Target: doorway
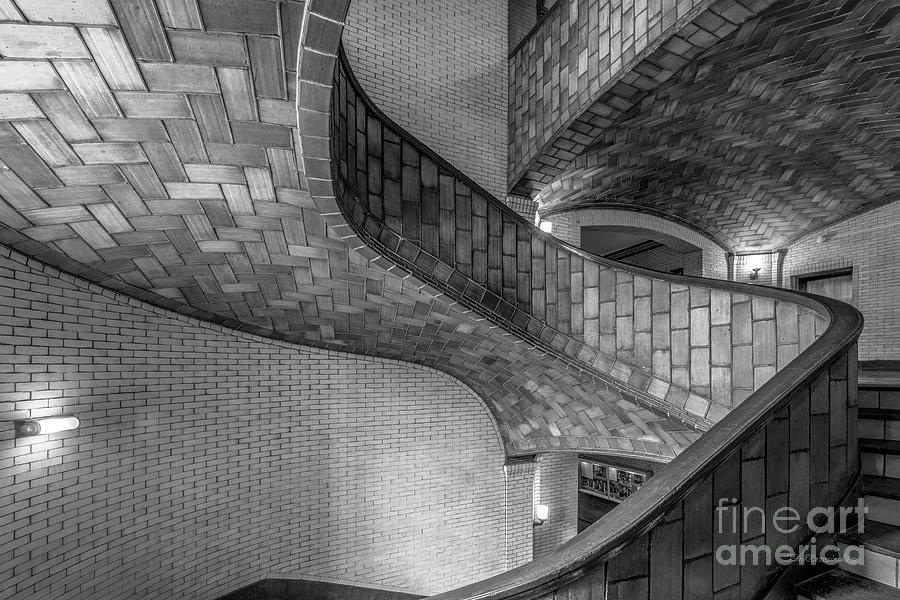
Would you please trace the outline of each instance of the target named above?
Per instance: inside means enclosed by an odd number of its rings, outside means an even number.
[[[797,277],[797,290],[836,299],[853,305],[855,300],[853,285],[852,269],[842,269],[805,275]]]

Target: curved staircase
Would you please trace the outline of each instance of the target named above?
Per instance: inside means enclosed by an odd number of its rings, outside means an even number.
[[[851,497],[859,476],[856,422],[856,342],[863,318],[853,308],[832,300],[726,282],[662,275],[599,259],[556,241],[520,219],[396,125],[370,102],[339,55],[340,30],[329,36],[301,37],[298,83],[320,91],[314,95],[298,95],[299,119],[329,119],[316,138],[302,144],[312,197],[344,240],[374,261],[418,279],[431,294],[449,298],[587,375],[610,383],[659,409],[718,422],[623,504],[551,555],[479,583],[436,596],[439,600],[530,598],[653,599],[758,598],[782,585],[789,571],[777,565],[724,566],[715,560],[715,551],[724,541],[799,546],[811,536],[807,526],[779,537],[769,532],[749,538],[717,531],[713,522],[718,498],[727,498],[730,506],[770,510],[793,505],[804,515],[813,507],[837,507]],[[653,358],[658,351],[670,359],[664,374]],[[703,366],[682,371],[680,364]],[[314,3],[306,19],[316,18]],[[328,17],[339,22],[346,12]]]
[[[859,372],[858,436],[862,463],[862,483],[860,493],[868,510],[862,531],[853,526],[837,537],[837,543],[855,545],[864,549],[864,565],[845,564],[797,585],[796,590],[798,600],[886,600],[900,598],[900,472],[892,467],[897,459],[896,449],[900,441],[898,426],[900,418],[900,374],[892,369],[877,368]]]
[[[671,462],[626,502],[552,555],[485,581],[438,596],[441,600],[550,598],[668,600],[759,598],[782,585],[789,573],[778,566],[722,566],[714,557],[722,543],[803,544],[811,533],[804,527],[785,539],[768,533],[747,538],[715,530],[715,508],[723,497],[732,508],[835,507],[853,497],[862,447],[868,475],[892,475],[895,445],[887,432],[857,439],[857,338],[863,325],[860,313],[839,302],[781,290],[657,273],[604,260],[556,240],[525,221],[387,118],[367,97],[340,54],[339,43],[350,0],[257,4],[271,10],[246,23],[239,11],[224,10],[204,25],[200,14],[164,12],[149,0],[114,0],[101,6],[96,27],[48,3],[52,25],[26,24],[18,13],[3,23],[5,62],[28,64],[34,79],[0,96],[0,242],[112,289],[226,326],[326,348],[407,360],[440,368],[471,386],[486,401],[499,425],[508,456],[559,450],[594,450]],[[663,19],[667,32],[713,14],[745,19],[750,13],[724,1],[692,1],[686,19]],[[615,97],[629,65],[618,64],[609,74],[610,90],[592,90],[584,99],[592,106],[607,91]],[[871,503],[892,499],[893,482],[868,477],[864,483]],[[633,51],[634,65],[651,55],[671,60],[661,37]],[[279,62],[299,44],[295,106],[284,82],[294,65]],[[894,408],[878,399],[862,416],[887,422]],[[36,46],[29,41],[30,27],[59,35]],[[552,127],[574,132],[571,120]]]

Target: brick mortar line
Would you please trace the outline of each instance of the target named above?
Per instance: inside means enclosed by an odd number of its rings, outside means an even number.
[[[38,258],[24,254],[4,241],[0,241],[0,248],[5,248],[9,253],[11,258],[22,264],[61,279],[70,278],[72,283],[89,292],[101,295],[120,303],[151,312],[158,316],[174,320],[219,333],[229,334],[241,340],[265,344],[284,349],[301,350],[326,357],[338,357],[343,358],[354,357],[385,364],[401,366],[438,376],[462,388],[476,399],[489,418],[502,451],[505,446],[497,420],[483,399],[468,385],[454,376],[427,365],[374,355],[367,352],[348,352],[280,339],[239,329],[182,313],[144,300],[127,295],[85,278],[59,268]]]

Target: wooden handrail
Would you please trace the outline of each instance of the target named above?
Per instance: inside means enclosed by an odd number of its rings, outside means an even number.
[[[788,490],[786,461],[799,457],[796,485],[800,496],[806,495],[807,504],[839,502],[858,472],[858,453],[855,440],[856,341],[863,326],[862,316],[854,308],[833,300],[787,291],[736,283],[656,273],[604,260],[554,239],[534,228],[384,116],[355,83],[355,92],[373,115],[429,160],[467,186],[532,238],[604,268],[692,289],[702,288],[793,305],[815,313],[825,323],[809,346],[613,512],[549,556],[484,581],[436,596],[439,600],[535,598],[551,594],[560,596],[571,590],[580,597],[605,598],[605,590],[639,578],[627,579],[627,559],[647,561],[638,566],[644,580],[643,592],[629,595],[635,598],[650,598],[648,589],[661,579],[647,554],[672,562],[681,580],[689,565],[702,561],[712,569],[711,515],[696,509],[707,507],[719,476],[747,472],[747,482],[737,481],[741,501],[752,502],[761,487],[764,501],[782,492],[786,498],[794,497],[794,484]],[[355,235],[362,245],[376,240],[381,226],[356,198],[347,173],[341,173],[341,161],[330,160],[336,199],[329,198],[330,187],[317,178],[313,195],[324,206],[333,201],[341,234]],[[705,554],[681,555],[691,538],[682,534],[699,514],[710,536]],[[320,68],[323,51],[336,58],[339,44],[334,38],[327,43],[318,40],[308,75],[320,86],[328,85]],[[766,567],[744,586],[742,568],[737,573],[742,600],[753,598],[768,585]],[[678,555],[670,557],[652,541],[678,523]],[[694,591],[675,588],[656,593],[653,597],[690,598]],[[440,289],[468,307],[476,302],[443,285]],[[313,97],[311,110],[300,104],[300,111],[324,111]],[[389,261],[401,260],[398,246],[389,251]],[[772,465],[759,481],[759,463]],[[442,284],[418,269],[415,276]],[[304,48],[301,44],[300,71],[304,71]],[[329,159],[320,153],[309,164]],[[803,465],[818,472],[803,474]],[[332,151],[342,152],[331,139]],[[415,268],[413,260],[401,264]],[[790,541],[795,548],[801,537]]]
[[[624,265],[589,253],[553,238],[532,225],[433,152],[389,118],[373,104],[353,76],[343,55],[340,66],[360,99],[365,103],[369,116],[375,116],[406,144],[410,145],[521,226],[526,228],[530,234],[563,251],[614,270],[690,287],[700,286],[750,296],[797,304],[827,318],[828,326],[816,341],[660,472],[637,492],[603,519],[550,555],[484,581],[436,596],[440,600],[516,599],[523,600],[539,597],[577,583],[610,560],[637,538],[648,533],[665,518],[667,512],[683,500],[738,448],[771,422],[779,411],[784,411],[793,397],[838,360],[847,361],[862,328],[862,316],[853,308],[837,301],[800,293],[733,282],[667,274]],[[361,237],[379,245],[377,239],[367,235],[365,221],[373,218],[371,213],[355,213],[347,210],[344,215]],[[413,263],[406,263],[417,276],[429,281],[429,273],[416,271]],[[401,259],[388,249],[392,259]],[[354,193],[344,185],[343,193]],[[338,170],[341,161],[335,160]]]

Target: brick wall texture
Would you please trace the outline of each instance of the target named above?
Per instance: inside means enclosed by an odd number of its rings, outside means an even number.
[[[520,506],[505,512],[504,459],[497,430],[480,400],[451,377],[408,364],[315,350],[230,331],[120,296],[0,247],[0,599],[213,598],[274,572],[321,576],[424,593],[439,592],[505,570],[505,548],[532,542],[508,538],[505,513],[530,512],[531,490]],[[83,423],[77,431],[15,440],[10,420],[62,413],[77,415]]]
[[[595,99],[600,91],[619,76],[623,66],[629,64],[650,46],[664,38],[676,21],[701,4],[701,0],[682,0],[666,2],[624,2],[620,0],[563,0],[560,7],[546,18],[530,39],[510,59],[510,167],[511,173],[538,154],[542,146],[550,141],[559,130]]]
[[[380,109],[442,157],[498,198],[504,198],[506,194],[507,138],[507,56],[508,0],[423,0],[413,4],[405,0],[354,0],[351,5],[343,37],[351,67],[363,87]]]
[[[789,286],[793,277],[832,269],[852,267],[856,306],[864,315],[866,323],[859,341],[859,360],[900,360],[900,310],[897,303],[898,291],[900,287],[900,235],[897,224],[900,220],[900,203],[896,202],[862,214],[817,233],[812,234],[790,246],[784,262],[784,285]],[[818,241],[820,235],[825,239]]]
[[[652,269],[663,272],[671,272],[677,269],[682,269],[685,276],[702,276],[702,251],[682,252],[668,246],[661,246],[626,257],[621,262],[631,265]]]
[[[512,51],[530,31],[537,22],[537,8],[538,4],[537,0],[509,0],[508,5],[509,18],[508,25],[508,40],[509,50]]]
[[[534,557],[538,558],[554,551],[561,545],[577,534],[578,520],[578,472],[579,462],[577,453],[546,453],[541,456],[539,471],[539,487],[534,503],[548,505],[550,512],[549,520],[534,529]]]

